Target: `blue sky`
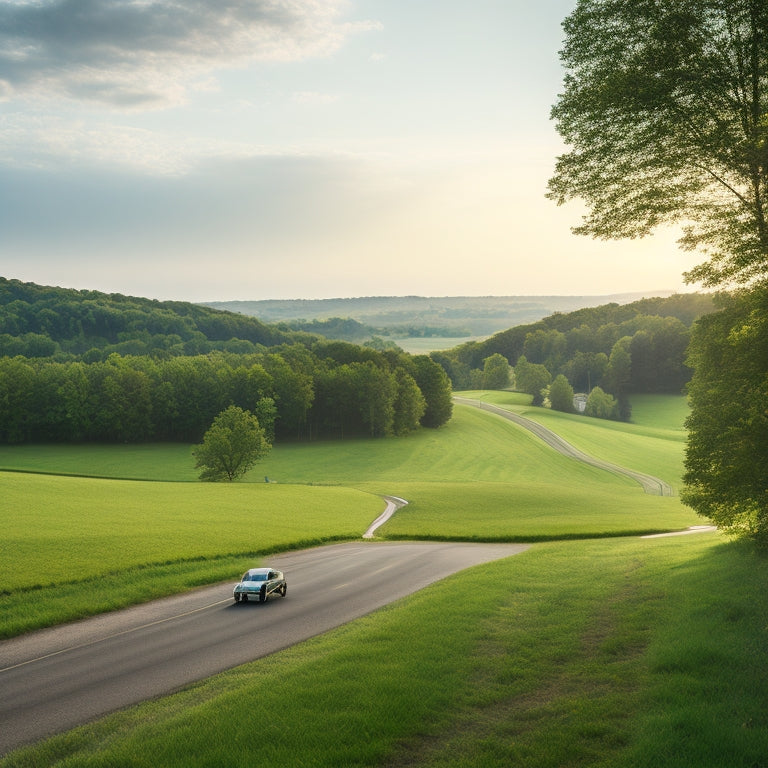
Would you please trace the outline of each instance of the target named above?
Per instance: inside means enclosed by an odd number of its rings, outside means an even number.
[[[601,295],[629,291],[685,290],[681,275],[700,259],[679,251],[670,231],[642,241],[598,242],[570,234],[581,215],[577,204],[559,208],[543,196],[557,155],[564,150],[548,117],[561,83],[561,24],[576,0],[216,0],[0,0],[0,275],[39,283],[188,301],[388,295]]]

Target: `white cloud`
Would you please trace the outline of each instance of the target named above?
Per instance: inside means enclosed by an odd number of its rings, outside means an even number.
[[[182,102],[191,83],[213,70],[258,61],[293,61],[331,54],[350,34],[379,26],[372,22],[345,23],[339,19],[345,0],[186,0],[183,4],[169,0],[45,0],[33,3],[0,0],[0,96],[64,96],[79,101],[100,103],[123,109],[151,109]]]

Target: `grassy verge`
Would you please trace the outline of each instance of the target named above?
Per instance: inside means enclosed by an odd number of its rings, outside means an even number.
[[[768,562],[743,545],[725,544],[718,535],[710,534],[664,539],[541,544],[522,555],[466,571],[379,612],[287,651],[216,677],[169,698],[139,706],[19,752],[0,762],[2,768],[127,766],[248,766],[263,764],[337,768],[341,766],[418,766],[447,768],[529,766],[600,766],[732,768],[764,765],[768,747],[768,685],[764,675],[754,676],[768,664],[768,611],[759,597],[768,589]]]

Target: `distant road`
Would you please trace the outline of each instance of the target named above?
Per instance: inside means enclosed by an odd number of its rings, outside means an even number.
[[[523,552],[529,545],[497,544],[361,542],[328,546],[271,557],[268,564],[286,572],[288,596],[263,603],[233,603],[231,581],[125,610],[0,642],[0,754],[89,721],[126,706],[173,691],[227,669],[267,655],[355,619],[462,569]]]
[[[570,458],[612,473],[627,476],[639,483],[647,494],[665,496],[674,496],[674,489],[664,480],[593,457],[577,449],[554,432],[536,422],[510,411],[485,402],[461,397],[453,396],[454,402],[482,409],[494,413],[515,423],[533,433],[556,451]]]

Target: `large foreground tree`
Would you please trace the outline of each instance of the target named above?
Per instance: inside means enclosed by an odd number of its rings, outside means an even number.
[[[559,158],[548,195],[558,203],[580,198],[589,210],[576,232],[602,238],[643,237],[661,224],[683,225],[682,247],[701,250],[707,259],[685,276],[708,287],[747,286],[720,312],[697,321],[689,361],[694,366],[683,500],[728,531],[768,543],[768,421],[765,414],[768,401],[768,309],[766,303],[768,275],[768,0],[581,0],[565,22],[566,41],[561,56],[566,69],[564,90],[552,114],[569,150]],[[633,370],[637,350],[632,349]]]
[[[730,283],[747,284],[768,274],[768,2],[764,0],[580,0],[564,24],[566,39],[561,55],[566,71],[563,92],[552,112],[559,132],[570,149],[559,158],[548,195],[560,204],[575,198],[587,203],[588,212],[576,232],[606,239],[632,238],[648,234],[661,224],[683,225],[682,248],[702,250],[708,259],[685,276],[689,281],[714,286]]]
[[[688,358],[695,371],[689,387],[691,413],[688,419],[689,437],[686,454],[684,479],[686,486],[681,495],[682,500],[729,533],[749,536],[768,546],[768,294],[764,291],[751,291],[721,298],[725,306],[721,311],[702,317],[695,325]]]

